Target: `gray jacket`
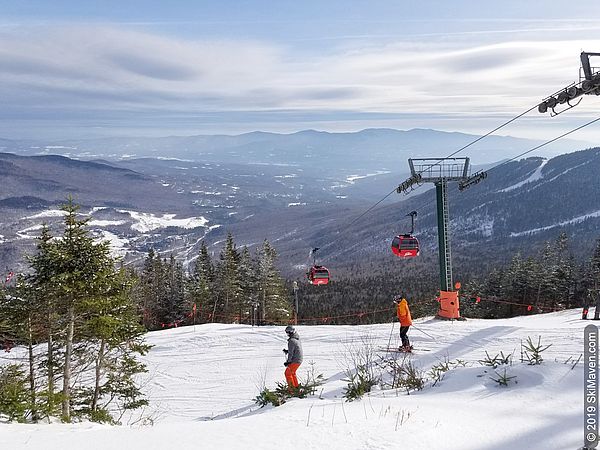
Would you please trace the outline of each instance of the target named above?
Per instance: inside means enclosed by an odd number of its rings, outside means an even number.
[[[302,347],[299,336],[296,332],[290,336],[288,340],[288,346],[287,363],[296,363],[301,364],[303,360],[303,354]]]

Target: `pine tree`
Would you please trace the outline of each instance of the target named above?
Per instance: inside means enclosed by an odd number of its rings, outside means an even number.
[[[40,397],[44,399],[44,403],[39,405],[40,413],[47,418],[58,414],[57,408],[62,402],[62,394],[56,391],[56,378],[63,367],[61,358],[57,355],[60,346],[57,342],[62,334],[61,325],[61,306],[57,299],[55,275],[55,245],[52,241],[53,237],[45,223],[37,242],[37,253],[27,259],[33,272],[20,279],[18,285],[18,296],[27,306],[27,322],[28,328],[27,336],[29,361],[30,387],[35,393],[35,367],[40,366],[46,377],[46,388],[41,391]],[[45,360],[37,362],[32,347],[35,341],[46,342]],[[37,409],[35,394],[32,394],[32,406]],[[34,408],[33,414],[34,420],[37,412]],[[32,332],[37,329],[37,333]]]
[[[51,239],[47,231],[43,229],[37,254],[31,261],[33,272],[27,279],[28,288],[25,292],[30,293],[35,303],[46,307],[44,311],[50,321],[46,330],[48,341],[48,399],[53,398],[54,392],[55,345],[59,345],[62,365],[61,415],[64,421],[71,421],[74,414],[83,414],[95,420],[99,419],[98,413],[100,396],[104,395],[123,404],[127,402],[132,403],[131,398],[112,390],[102,381],[116,376],[132,383],[135,372],[143,371],[143,366],[138,363],[131,374],[127,374],[121,365],[124,360],[135,360],[134,353],[143,353],[146,349],[140,339],[142,329],[137,326],[137,315],[129,293],[129,284],[124,271],[117,271],[107,242],[98,243],[90,236],[86,227],[87,220],[78,220],[77,215],[78,207],[70,200],[61,208],[65,211],[64,230],[61,239]],[[91,390],[73,375],[82,375],[93,361],[95,372],[95,387]],[[133,383],[129,392],[134,398],[134,403],[141,401]],[[59,335],[54,332],[61,328],[67,330]],[[108,419],[105,413],[101,420]],[[110,357],[117,354],[116,360]]]
[[[84,399],[84,407],[81,412],[88,413],[92,420],[114,422],[108,409],[115,399],[122,414],[127,410],[147,404],[133,378],[139,373],[146,371],[145,367],[135,360],[135,354],[144,355],[150,348],[144,343],[142,337],[145,332],[144,326],[140,325],[135,303],[131,301],[131,280],[125,269],[113,272],[110,276],[110,283],[102,296],[89,302],[87,306],[88,319],[85,324],[85,330],[81,333],[86,336],[88,341],[95,343],[96,353],[94,359],[94,391],[83,391],[88,394]]]
[[[200,318],[207,317],[213,309],[214,296],[214,268],[206,243],[202,240],[198,257],[193,267],[188,284],[188,291],[190,298],[190,303],[195,304]]]
[[[550,242],[546,242],[541,256],[539,277],[537,281],[538,289],[538,305],[543,309],[547,308],[557,296],[556,272],[557,268],[556,261],[556,254],[555,249]]]
[[[160,274],[156,273],[158,269],[157,265],[160,264],[160,259],[156,254],[153,248],[150,248],[144,262],[143,267],[136,286],[138,302],[140,308],[142,312],[143,322],[146,329],[151,330],[155,328],[157,321],[153,312],[158,304]]]
[[[584,293],[586,300],[586,307],[594,304],[595,306],[594,320],[600,319],[600,239],[597,239],[596,246],[588,264],[587,271],[588,275],[586,285],[587,292]]]
[[[555,242],[556,252],[556,265],[555,270],[556,296],[553,303],[553,307],[568,307],[572,304],[575,288],[575,284],[576,275],[574,258],[570,250],[568,237],[566,233],[562,232],[557,238]]]
[[[256,319],[254,316],[254,312],[258,304],[258,294],[257,267],[248,249],[245,245],[240,254],[239,270],[241,294],[238,304],[238,313],[241,318],[248,318],[250,323],[253,323]]]
[[[37,371],[38,359],[34,353],[34,347],[39,341],[41,335],[40,330],[42,323],[40,319],[41,315],[37,305],[32,299],[31,290],[26,287],[19,275],[16,286],[3,290],[0,300],[0,324],[3,337],[1,342],[9,348],[16,342],[26,345],[27,351],[27,370],[24,364],[15,364],[12,370],[5,372],[6,376],[27,373],[26,381],[28,385],[26,405],[22,405],[22,410],[31,410],[31,418],[35,423],[39,418],[37,407],[38,402],[36,388]],[[24,419],[24,415],[18,419]]]
[[[164,294],[161,303],[161,308],[163,311],[163,317],[166,323],[177,324],[184,320],[189,310],[186,303],[184,288],[184,274],[182,264],[174,259],[172,253],[168,261],[164,260],[163,265],[164,273],[163,278],[165,283]]]
[[[219,290],[219,295],[221,299],[221,306],[220,313],[224,321],[228,321],[235,320],[235,314],[239,310],[238,305],[241,299],[242,293],[239,272],[239,253],[236,247],[232,234],[228,232],[225,245],[220,256],[220,262],[217,270]]]
[[[258,255],[258,281],[260,288],[260,314],[263,323],[276,322],[284,322],[289,320],[291,316],[291,303],[289,293],[285,286],[284,281],[275,265],[277,257],[277,253],[270,243],[265,239]]]

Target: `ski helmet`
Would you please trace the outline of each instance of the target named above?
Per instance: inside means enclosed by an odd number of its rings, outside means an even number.
[[[294,327],[290,325],[289,325],[285,328],[285,332],[288,334],[292,334],[296,332],[294,331],[296,331]]]

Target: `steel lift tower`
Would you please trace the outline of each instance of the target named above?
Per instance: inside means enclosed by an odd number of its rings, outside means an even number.
[[[411,177],[397,188],[397,193],[406,192],[415,184],[426,182],[434,183],[436,188],[437,208],[438,240],[440,276],[440,289],[438,317],[447,320],[462,319],[460,315],[458,287],[453,286],[451,250],[449,227],[448,182],[454,182],[465,183],[469,178],[469,158],[421,158],[421,159],[408,159],[411,172]]]

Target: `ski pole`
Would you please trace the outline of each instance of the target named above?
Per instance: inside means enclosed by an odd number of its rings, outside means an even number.
[[[395,325],[395,317],[392,321],[392,330],[391,330],[388,342],[388,345],[386,351],[389,351],[391,343],[391,341]]]
[[[413,325],[411,326],[418,331],[419,331],[429,337],[435,341],[437,340],[436,338],[429,334],[425,332],[419,328]]]

